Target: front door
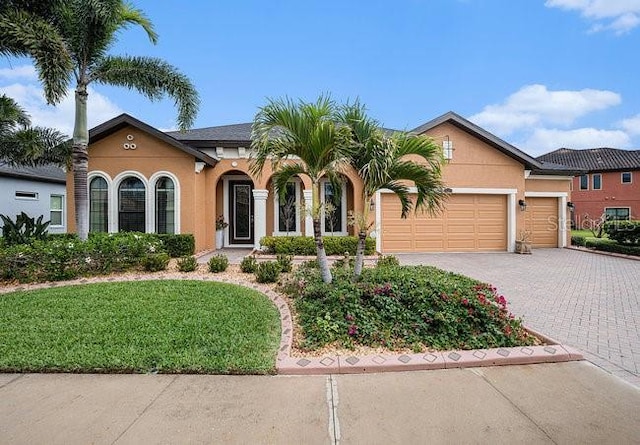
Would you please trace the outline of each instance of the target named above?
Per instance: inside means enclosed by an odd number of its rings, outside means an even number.
[[[229,244],[234,245],[254,245],[254,227],[253,204],[252,193],[253,187],[251,181],[241,181],[231,180],[229,184]]]

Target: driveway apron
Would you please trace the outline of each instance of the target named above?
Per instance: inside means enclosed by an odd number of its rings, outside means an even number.
[[[580,349],[589,361],[634,385],[640,386],[640,261],[566,249],[535,249],[532,255],[520,255],[507,253],[397,254],[402,264],[417,264],[430,265],[465,275],[493,284],[508,301],[511,311],[523,318],[526,325],[563,343]]]

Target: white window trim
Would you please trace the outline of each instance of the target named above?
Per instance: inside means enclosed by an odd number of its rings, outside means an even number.
[[[633,182],[633,172],[629,171],[625,172],[621,172],[621,184],[632,184]],[[630,181],[628,182],[624,182],[623,179],[623,175],[625,174],[629,174],[630,178]]]
[[[589,185],[590,187],[590,181],[589,174],[586,174],[578,176],[578,190],[581,191],[586,191],[590,190]],[[587,179],[587,187],[585,188],[582,187],[582,178],[584,175]]]
[[[507,252],[515,252],[516,228],[516,210],[517,200],[516,200],[518,189],[502,188],[452,188],[450,193],[455,194],[478,194],[507,195]],[[381,235],[379,237],[380,231],[382,214],[381,203],[381,193],[393,193],[391,190],[383,189],[376,192],[375,199],[375,229],[370,235],[376,239],[376,250],[381,253],[382,243]],[[417,193],[417,187],[409,187],[409,193]],[[565,194],[565,206],[566,204],[566,192]]]
[[[51,221],[51,213],[55,212],[59,212],[61,215],[61,224],[57,225],[52,224],[48,227],[55,228],[64,228],[65,226],[65,195],[63,194],[59,194],[53,193],[55,194],[50,194],[50,214],[49,216]],[[59,209],[53,209],[51,206],[51,198],[53,197],[60,197],[61,199],[61,208]]]
[[[113,186],[110,190],[109,223],[109,232],[114,233],[119,231],[118,223],[119,217],[119,189],[121,182],[127,178],[132,177],[140,179],[145,187],[145,233],[154,233],[155,218],[151,218],[149,192],[150,194],[150,186],[149,182],[144,175],[136,171],[124,171],[117,175],[113,181]]]
[[[175,234],[181,234],[180,220],[181,222],[180,213],[181,206],[180,195],[181,197],[180,188],[180,184],[178,178],[173,173],[166,171],[155,172],[150,178],[148,183],[152,186],[149,186],[147,195],[149,203],[149,210],[152,221],[152,232],[157,233],[155,209],[156,203],[156,199],[155,190],[157,181],[163,177],[168,177],[173,181],[174,189],[174,226]]]
[[[348,236],[347,225],[347,206],[346,181],[343,181],[341,189],[341,216],[342,226],[344,230],[340,231],[332,232],[327,232],[325,229],[325,214],[324,210],[325,196],[325,184],[331,182],[326,179],[320,179],[320,201],[323,205],[321,212],[321,229],[322,235],[331,236]]]
[[[592,190],[602,190],[602,174],[598,173],[596,173],[591,175],[591,180]],[[600,181],[600,187],[598,188],[595,187],[595,180],[596,176],[598,176]]]
[[[103,171],[95,170],[96,171],[89,172],[87,176],[87,194],[90,206],[90,184],[93,178],[99,177],[105,180],[107,184],[107,216],[108,220],[107,229],[107,233],[113,233],[116,231],[112,229],[113,217],[111,212],[113,205],[112,191],[113,189],[113,180],[109,174]]]
[[[39,199],[39,194],[38,192],[34,192],[21,190],[16,190],[14,194],[15,199],[17,200],[38,201]],[[28,194],[34,196],[17,196],[18,193]]]
[[[279,231],[279,194],[274,192],[274,227],[273,236],[301,236],[302,232],[301,231],[300,210],[301,204],[301,182],[299,178],[296,178],[288,182],[293,182],[295,185],[295,223],[293,231],[285,232]]]
[[[606,211],[609,209],[627,209],[628,211],[628,219],[626,220],[630,220],[631,218],[631,207],[625,206],[617,206],[615,207],[605,207],[604,210],[605,218],[606,216]]]

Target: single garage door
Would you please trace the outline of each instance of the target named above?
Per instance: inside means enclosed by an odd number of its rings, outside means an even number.
[[[533,247],[546,248],[558,247],[558,232],[559,228],[558,213],[558,198],[552,197],[526,197],[527,206],[525,212],[525,229],[531,233],[531,243]]]
[[[395,194],[383,193],[381,197],[381,250],[386,253],[401,252],[430,252],[499,251],[507,250],[507,195],[473,195],[457,194],[449,196],[444,212],[434,218],[422,212],[412,213],[405,219],[401,219],[401,204]]]

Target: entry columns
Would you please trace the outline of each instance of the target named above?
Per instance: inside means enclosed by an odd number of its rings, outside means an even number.
[[[266,202],[269,191],[265,189],[253,189],[254,207],[254,248],[259,250],[261,248],[260,241],[262,237],[266,236]]]
[[[312,200],[312,190],[307,190],[303,190],[305,210],[305,236],[309,237],[310,236],[314,236],[313,231],[312,206],[313,205]]]

